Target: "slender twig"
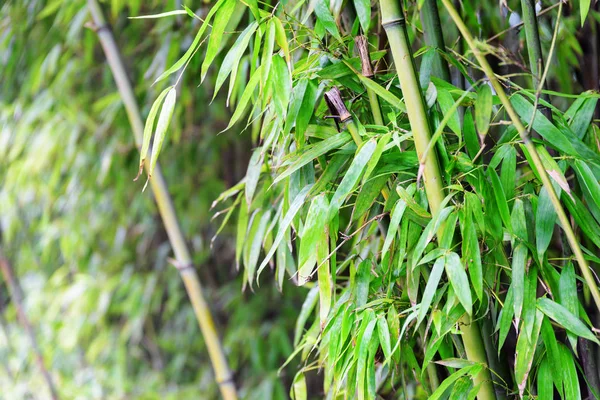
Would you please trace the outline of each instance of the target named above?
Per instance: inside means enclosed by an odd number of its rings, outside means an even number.
[[[514,125],[519,133],[524,144],[531,156],[531,159],[539,175],[543,185],[546,189],[558,217],[561,226],[565,233],[570,246],[577,260],[578,265],[595,301],[596,306],[600,311],[600,292],[588,265],[569,220],[555,191],[548,174],[543,165],[539,155],[535,146],[529,137],[526,129],[512,105],[508,97],[497,79],[490,65],[483,54],[479,50],[472,36],[457,11],[449,0],[442,0],[449,13],[468,44],[491,83]]]
[[[194,268],[191,256],[176,216],[175,210],[159,165],[157,163],[150,181],[158,208],[177,261],[177,266],[191,301],[214,368],[216,380],[224,400],[237,400],[237,394],[232,375],[230,370],[216,330],[212,315],[204,297],[198,276]],[[88,0],[88,5],[95,24],[97,33],[127,112],[137,146],[141,145],[143,134],[143,124],[137,102],[123,64],[119,49],[105,19],[97,0]],[[146,161],[146,169],[150,165]]]
[[[23,304],[23,297],[21,289],[16,277],[13,272],[12,266],[2,253],[0,248],[0,269],[4,279],[11,292],[12,297],[12,301],[14,305],[20,322],[23,326],[31,344],[36,362],[42,374],[50,392],[51,398],[55,400],[59,398],[49,370],[46,368],[41,350],[39,346],[31,323],[25,311]]]

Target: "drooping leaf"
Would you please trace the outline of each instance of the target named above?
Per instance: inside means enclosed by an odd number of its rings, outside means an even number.
[[[236,0],[225,0],[216,12],[215,18],[212,25],[212,29],[208,43],[205,57],[201,67],[201,81],[204,81],[208,69],[214,60],[220,49],[224,31],[231,17],[236,6]]]
[[[478,132],[481,137],[485,137],[488,131],[492,113],[492,94],[491,87],[487,84],[483,84],[479,89],[477,95],[477,100],[475,104],[475,116],[476,124]]]
[[[537,302],[537,307],[550,318],[564,327],[564,328],[578,336],[585,338],[598,344],[600,343],[594,334],[587,328],[583,322],[566,308],[563,306],[545,297],[543,298],[539,298]]]
[[[447,275],[457,297],[467,313],[471,316],[472,310],[472,302],[471,291],[467,276],[459,256],[455,252],[451,252],[446,255],[444,264]]]
[[[158,120],[152,148],[152,152],[149,171],[148,175],[150,179],[160,153],[174,109],[176,100],[176,92],[175,88],[171,88],[167,94],[160,113]]]
[[[370,25],[371,17],[371,0],[354,0],[354,6],[361,26],[364,34],[368,34]]]

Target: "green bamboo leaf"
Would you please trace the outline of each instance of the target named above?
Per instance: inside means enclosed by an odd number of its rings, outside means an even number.
[[[491,88],[488,84],[484,84],[480,86],[477,95],[477,99],[475,105],[475,119],[478,132],[481,137],[485,137],[488,131],[492,113],[492,93]]]
[[[514,300],[514,314],[518,324],[520,320],[525,292],[525,273],[527,260],[528,250],[525,244],[519,243],[515,248],[513,252],[511,271],[512,284]]]
[[[248,261],[246,268],[249,283],[251,288],[252,285],[256,268],[265,236],[266,230],[271,218],[271,211],[269,210],[262,215],[255,228],[249,232],[249,238],[252,240],[248,255]]]
[[[482,300],[483,292],[483,281],[481,255],[475,225],[473,219],[473,214],[469,202],[466,202],[466,206],[459,214],[460,226],[462,239],[462,252],[463,262],[469,273],[471,283],[478,299]]]
[[[535,316],[535,325],[532,340],[529,340],[528,336],[524,330],[521,330],[517,341],[515,367],[515,378],[519,391],[520,397],[523,398],[524,391],[526,386],[527,378],[531,370],[535,353],[537,341],[539,336],[541,326],[543,319],[542,313],[538,311]]]
[[[270,81],[272,92],[272,98],[276,114],[281,121],[285,118],[288,108],[291,94],[292,80],[287,66],[283,58],[276,54],[273,58],[273,62]]]
[[[295,216],[303,205],[307,195],[310,191],[313,185],[307,185],[297,194],[291,203],[289,208],[283,219],[279,224],[279,229],[271,248],[258,268],[257,277],[258,278],[263,270],[271,259],[282,240],[286,232],[292,223]]]
[[[353,220],[357,220],[370,210],[373,203],[378,200],[379,194],[386,184],[389,178],[389,175],[381,175],[366,181],[362,186],[356,200],[353,212]]]
[[[381,86],[370,78],[366,77],[359,73],[356,75],[365,86],[366,88],[371,90],[395,108],[402,112],[406,112],[406,107],[404,103],[396,96],[392,93]]]
[[[580,0],[580,6],[581,26],[583,27],[589,11],[591,3],[591,0]]]
[[[272,19],[275,26],[275,38],[276,42],[280,47],[284,54],[285,60],[291,73],[291,58],[290,54],[288,41],[285,30],[283,26],[282,21],[277,17],[273,15]]]
[[[314,268],[317,260],[317,252],[314,250],[321,244],[319,243],[323,238],[323,232],[325,228],[326,220],[329,204],[325,194],[320,194],[313,199],[310,205],[301,237],[299,254],[298,259],[298,285],[303,285],[310,280]]]
[[[389,328],[387,320],[382,313],[377,316],[377,325],[379,340],[383,352],[387,363],[391,363],[392,352],[391,345],[391,337]]]
[[[297,152],[297,157],[292,158],[294,160],[289,167],[274,179],[274,184],[286,178],[299,169],[317,158],[334,149],[340,148],[351,140],[351,135],[347,132],[341,132],[341,133],[319,142],[314,145],[305,147]]]
[[[168,87],[162,91],[152,105],[148,116],[145,125],[143,135],[143,142],[142,147],[140,153],[140,158],[138,174],[134,179],[135,182],[141,176],[149,148],[150,142],[154,128],[154,124],[159,107],[161,106],[165,97],[172,87]]]
[[[239,208],[239,211],[236,232],[236,269],[239,270],[239,263],[241,259],[244,244],[247,238],[248,225],[249,217],[249,208],[246,202],[242,202]]]
[[[302,93],[302,97],[300,100],[300,104],[299,109],[295,116],[295,133],[298,143],[304,143],[304,137],[306,129],[314,113],[318,92],[318,85],[316,80],[307,80],[305,89]]]
[[[183,10],[173,10],[175,11],[170,11],[157,14],[149,15],[138,16],[132,17],[127,17],[130,19],[157,19],[170,16],[179,15],[183,15],[187,14],[187,11]]]
[[[329,212],[329,219],[336,215],[346,199],[354,189],[360,178],[364,169],[374,152],[377,144],[374,139],[365,142],[359,150],[335,192],[331,200]]]
[[[387,234],[384,243],[381,254],[381,259],[384,258],[392,242],[396,236],[397,230],[407,206],[406,202],[401,199],[399,199],[396,203],[391,214],[390,222]]]
[[[148,175],[148,179],[150,179],[154,169],[164,141],[174,109],[176,101],[176,91],[174,87],[168,91],[159,116],[153,142],[153,145],[149,171]]]
[[[477,367],[481,366],[478,364],[474,364],[463,368],[455,372],[445,379],[439,386],[432,394],[429,398],[429,400],[437,400],[443,398],[443,394],[459,379],[467,374],[471,373]]]
[[[261,61],[262,70],[261,75],[261,81],[260,88],[262,92],[265,89],[271,68],[274,46],[275,42],[276,26],[272,18],[267,25]]]
[[[245,110],[247,105],[254,93],[256,86],[260,80],[262,65],[255,70],[255,71],[248,82],[233,114],[227,127],[223,131],[230,129],[239,119],[243,114]]]
[[[354,293],[355,302],[357,307],[363,307],[367,302],[369,290],[371,279],[371,262],[369,259],[365,259],[358,265],[356,274],[355,278]]]
[[[451,251],[445,258],[444,264],[447,275],[457,297],[467,313],[467,314],[472,315],[472,300],[470,287],[467,276],[459,256],[455,253]]]
[[[569,311],[574,316],[578,318],[579,316],[579,302],[577,292],[577,287],[575,271],[572,263],[568,262],[564,267],[561,273],[559,281],[559,290],[558,295],[559,303]],[[577,338],[570,331],[568,334],[568,338],[573,348],[577,349]]]
[[[320,234],[320,238],[317,238],[316,244],[317,264],[318,268],[317,272],[320,298],[320,305],[319,309],[321,329],[324,328],[331,308],[333,288],[333,282],[329,258],[329,236],[327,227],[323,227],[324,229],[317,233]],[[325,210],[326,210],[327,203],[323,205]],[[328,201],[325,198],[325,203]]]
[[[390,131],[379,138],[376,148],[372,156],[367,165],[367,167],[362,180],[362,184],[364,185],[370,177],[372,173],[377,165],[384,151],[392,136]]]
[[[495,329],[499,330],[498,351],[499,355],[509,331],[512,323],[514,312],[513,289],[511,284],[508,291],[501,311],[498,319],[497,328]]]
[[[538,397],[539,400],[554,400],[554,388],[553,381],[550,364],[548,360],[548,357],[544,357],[538,369],[537,383]]]
[[[517,152],[514,146],[508,146],[507,151],[503,158],[501,168],[501,172],[500,177],[503,189],[509,204],[512,204],[512,200],[515,194],[516,176],[517,156]]]
[[[419,312],[416,327],[418,327],[427,315],[428,311],[433,299],[436,294],[439,283],[447,261],[447,256],[443,256],[438,258],[434,264],[425,288],[419,308]]]
[[[458,136],[462,136],[459,115],[457,111],[457,107],[455,105],[455,101],[450,93],[445,89],[441,87],[437,87],[437,100],[445,120],[450,115],[446,125]]]
[[[593,117],[598,102],[598,98],[580,98],[584,102],[573,117],[570,126],[571,129],[579,139],[583,139],[589,127]]]
[[[250,205],[256,189],[259,179],[264,157],[263,147],[257,147],[253,152],[249,162],[246,175],[245,196],[247,204]]]
[[[225,1],[231,1],[229,0],[218,0],[208,13],[197,33],[192,43],[188,49],[180,59],[172,66],[167,70],[160,75],[154,82],[154,84],[164,79],[173,73],[177,71],[183,67],[190,59],[197,49],[204,33],[210,24],[210,22],[215,13],[219,10]]]
[[[508,231],[512,232],[512,228],[509,209],[508,208],[508,203],[506,199],[504,191],[502,187],[501,181],[496,172],[493,168],[488,168],[487,171],[489,177],[491,181],[495,199],[497,207],[503,222]]]
[[[307,388],[306,379],[304,373],[299,371],[294,378],[291,390],[290,391],[290,397],[294,400],[307,400]]]
[[[206,54],[201,67],[201,82],[204,81],[208,69],[214,60],[220,49],[223,34],[228,23],[236,6],[236,0],[224,0],[224,3],[219,8],[216,13],[208,43]]]
[[[359,400],[363,400],[368,397],[366,396],[367,390],[365,389],[367,370],[370,366],[367,363],[367,356],[373,334],[377,321],[374,317],[371,317],[367,325],[359,342],[357,342],[358,351],[357,366],[357,392]],[[372,316],[372,312],[368,314]]]
[[[342,40],[336,24],[335,20],[332,15],[327,2],[324,0],[316,0],[314,6],[314,11],[318,19],[326,30],[333,36],[341,42]]]
[[[473,160],[479,152],[481,147],[480,140],[476,132],[472,114],[470,108],[465,111],[463,122],[463,133],[465,141],[465,144],[469,157]]]
[[[455,208],[451,206],[442,209],[437,213],[433,217],[429,222],[421,234],[418,241],[413,249],[412,253],[412,265],[411,270],[414,270],[415,266],[419,263],[422,255],[425,248],[431,241],[436,234],[441,224],[446,220],[448,216]]]
[[[557,216],[545,186],[540,191],[538,198],[538,204],[536,214],[536,224],[535,228],[536,234],[536,246],[538,255],[538,259],[541,263],[544,257],[544,255],[551,241]]]
[[[239,64],[241,58],[248,47],[250,41],[258,26],[257,22],[252,22],[238,37],[236,41],[226,55],[222,63],[217,75],[213,97],[214,99],[225,81],[232,71],[237,71]],[[232,74],[232,81],[234,78]]]
[[[358,19],[361,26],[364,34],[368,34],[371,20],[371,0],[354,0],[354,4]]]
[[[580,385],[574,359],[570,351],[565,345],[558,343],[558,347],[560,355],[560,370],[562,371],[564,388],[565,399],[581,400]]]
[[[600,185],[593,172],[586,163],[580,160],[574,160],[574,167],[577,174],[579,183],[587,189],[591,196],[591,198],[596,205],[600,205]]]
[[[306,323],[316,304],[319,297],[319,291],[317,286],[310,289],[302,306],[295,326],[294,337],[294,346],[298,346]]]
[[[585,325],[580,319],[563,306],[547,298],[539,298],[537,302],[537,306],[542,312],[569,331],[578,336],[585,338],[598,344],[600,343],[596,337]]]

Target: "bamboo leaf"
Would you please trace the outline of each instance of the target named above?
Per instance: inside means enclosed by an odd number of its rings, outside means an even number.
[[[262,70],[261,73],[261,81],[260,88],[262,92],[267,85],[267,81],[271,69],[274,46],[275,40],[276,28],[275,24],[272,18],[267,25],[261,61]]]
[[[389,328],[388,323],[386,319],[382,313],[377,316],[377,325],[379,340],[383,352],[387,363],[391,363],[392,352],[391,345],[391,337]]]
[[[201,82],[204,81],[208,69],[214,60],[220,49],[223,34],[236,6],[236,0],[225,0],[218,9],[216,13],[207,47],[207,50],[201,68]]]
[[[255,90],[256,86],[260,80],[262,66],[259,66],[253,74],[247,84],[227,127],[223,131],[230,129],[239,119],[243,114],[249,101],[253,95]]]
[[[513,288],[514,304],[514,313],[518,323],[520,319],[522,310],[525,291],[525,271],[526,267],[528,250],[525,244],[519,243],[515,248],[513,252],[511,271],[512,282],[511,287]]]
[[[367,167],[362,180],[363,186],[367,182],[378,163],[385,149],[391,138],[391,132],[388,132],[379,138],[376,148],[372,156],[367,165]]]
[[[476,368],[474,367],[479,367],[479,364],[475,364],[463,368],[453,373],[442,382],[439,386],[432,394],[429,398],[429,400],[437,400],[443,398],[443,394],[459,379],[467,374],[472,372]]]
[[[271,218],[271,211],[269,210],[263,214],[258,222],[254,224],[248,236],[252,241],[249,248],[248,261],[246,265],[246,269],[248,278],[248,282],[252,288],[252,285],[257,264],[265,235],[266,230]]]
[[[140,157],[139,168],[138,173],[134,180],[135,181],[140,177],[142,172],[149,148],[150,142],[154,128],[154,124],[158,110],[162,104],[163,100],[172,87],[168,87],[162,91],[152,105],[148,116],[145,125],[143,135],[143,142],[142,147],[140,153]]]
[[[591,3],[591,0],[580,0],[580,6],[581,26],[583,27],[589,11]]]
[[[419,312],[416,326],[418,327],[427,315],[430,306],[437,291],[438,286],[447,261],[447,256],[443,256],[438,258],[434,264],[422,296],[422,299],[419,308]]]
[[[290,391],[290,397],[294,400],[307,400],[307,387],[305,375],[301,371],[296,374],[294,378],[291,390]]]
[[[280,47],[284,54],[285,60],[291,73],[291,58],[289,48],[288,41],[285,30],[282,23],[280,19],[273,15],[273,22],[275,26],[275,38],[276,42]]]
[[[297,152],[298,156],[287,169],[275,178],[274,183],[276,183],[286,178],[299,169],[320,156],[334,149],[340,148],[351,140],[350,134],[346,132],[342,132],[338,134],[309,147],[306,147]]]
[[[238,37],[236,41],[226,55],[222,63],[217,75],[213,97],[214,99],[225,81],[232,71],[237,71],[240,60],[247,48],[252,37],[258,26],[257,22],[252,22]],[[234,78],[232,74],[232,81]]]
[[[358,73],[357,76],[366,88],[371,90],[395,108],[403,112],[406,112],[406,107],[404,103],[396,96],[371,79],[362,75],[363,74]]]
[[[325,227],[329,203],[326,198],[325,194],[320,194],[313,199],[310,205],[301,237],[299,254],[298,259],[298,283],[300,286],[309,281],[317,260],[317,253],[315,250],[322,238]]]
[[[151,159],[148,178],[150,179],[154,169],[164,141],[174,109],[176,100],[176,92],[175,88],[171,88],[168,92],[160,112],[154,137]]]
[[[382,260],[384,258],[392,242],[396,236],[397,230],[407,206],[406,202],[401,199],[399,199],[396,203],[391,214],[390,222],[388,230],[382,250],[381,255]]]
[[[371,18],[371,0],[354,0],[354,4],[357,15],[364,34],[368,34],[369,30]]]
[[[560,355],[560,370],[562,371],[564,388],[565,399],[581,400],[580,386],[575,362],[571,353],[565,345],[559,343],[558,347]]]
[[[585,325],[580,319],[563,306],[547,298],[539,298],[537,302],[537,306],[542,312],[569,331],[578,336],[585,338],[598,344],[600,343],[596,337]]]
[[[172,10],[174,11],[170,11],[157,14],[149,15],[138,16],[132,17],[127,17],[130,19],[157,19],[170,16],[179,15],[186,15],[188,11],[182,10]]]
[[[491,87],[487,84],[483,84],[479,89],[477,95],[477,99],[475,105],[475,117],[477,129],[480,137],[485,137],[488,133],[492,112],[492,94]]]
[[[296,322],[294,334],[294,346],[297,346],[300,341],[305,325],[317,302],[319,294],[318,287],[316,286],[309,290],[309,291],[301,308]]]
[[[491,181],[497,208],[504,224],[507,229],[512,233],[512,228],[509,210],[508,205],[502,185],[499,177],[496,172],[493,168],[488,168],[487,171],[489,177]]]
[[[574,316],[578,318],[579,316],[579,302],[577,294],[577,288],[575,271],[572,263],[568,262],[563,268],[559,281],[559,303],[569,311]],[[568,337],[574,350],[577,348],[577,338],[572,333],[568,333]]]
[[[467,276],[459,256],[455,253],[451,251],[445,258],[444,266],[450,282],[454,290],[457,297],[467,313],[467,314],[472,315],[472,300],[470,287]]]
[[[459,116],[455,102],[451,94],[445,89],[441,87],[437,87],[437,100],[440,106],[440,107],[445,120],[447,118],[449,113],[452,116],[447,120],[447,125],[454,133],[460,137],[462,135]]]
[[[315,0],[314,11],[318,19],[323,25],[324,28],[333,36],[341,42],[342,40],[335,21],[332,15],[327,2],[324,0]]]
[[[551,241],[557,216],[547,190],[543,186],[538,197],[538,204],[536,214],[536,224],[535,228],[536,234],[536,246],[538,255],[538,259],[541,263],[544,257],[544,255]]]
[[[543,318],[542,313],[538,311],[535,316],[535,324],[534,333],[530,341],[525,331],[526,330],[521,330],[517,341],[515,367],[515,378],[519,391],[520,397],[523,398],[523,396],[527,380],[532,367],[537,342]]]
[[[538,397],[539,400],[554,400],[554,388],[552,375],[551,371],[551,367],[547,357],[544,357],[538,369],[537,383]]]
[[[271,248],[258,268],[257,279],[272,257],[283,238],[286,232],[290,226],[295,216],[303,205],[307,195],[311,189],[313,185],[307,185],[296,195],[283,219],[280,223],[278,232],[274,240]]]
[[[482,300],[483,292],[483,281],[481,255],[475,225],[473,219],[473,213],[471,209],[471,202],[466,201],[466,206],[459,214],[462,242],[462,252],[463,262],[469,273],[472,285],[478,299]]]
[[[374,152],[377,144],[376,144],[375,140],[369,140],[360,148],[335,192],[331,200],[329,212],[329,219],[331,219],[339,210],[347,198],[354,189],[360,178],[364,169]]]
[[[249,162],[246,175],[245,196],[247,204],[250,205],[256,189],[259,179],[264,157],[263,147],[257,147],[253,152]]]

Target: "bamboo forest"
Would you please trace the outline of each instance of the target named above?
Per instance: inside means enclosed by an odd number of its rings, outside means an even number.
[[[88,399],[417,400],[600,399],[600,4],[590,0],[0,0],[0,400]]]

